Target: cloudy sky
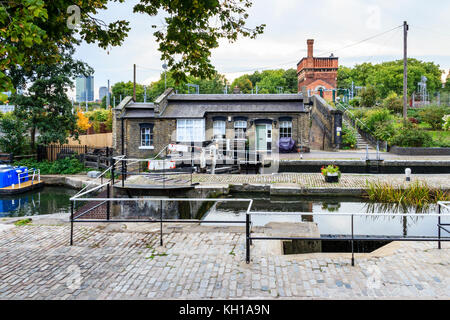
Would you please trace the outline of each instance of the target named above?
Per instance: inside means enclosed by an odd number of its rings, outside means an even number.
[[[349,66],[364,62],[374,63],[403,58],[403,28],[394,29],[406,20],[410,26],[408,41],[408,56],[422,60],[436,62],[446,73],[450,68],[450,0],[430,0],[426,1],[412,0],[314,0],[253,0],[253,6],[249,11],[248,27],[266,23],[265,32],[256,39],[241,39],[234,43],[221,42],[219,47],[213,51],[212,61],[218,71],[223,74],[231,81],[237,76],[259,70],[278,68],[295,68],[297,62],[306,54],[306,39],[315,39],[315,55],[327,56],[332,53],[340,58],[339,64]],[[111,85],[120,81],[131,81],[133,64],[137,65],[137,82],[145,84],[157,80],[162,70],[160,56],[151,26],[163,24],[162,16],[152,17],[146,15],[133,13],[132,9],[137,0],[132,0],[122,4],[111,3],[108,9],[97,16],[108,22],[120,19],[130,20],[131,32],[121,47],[112,48],[109,53],[93,45],[84,44],[78,48],[76,57],[86,62],[95,69],[95,97],[98,98],[98,88],[107,85],[107,80],[111,80]]]

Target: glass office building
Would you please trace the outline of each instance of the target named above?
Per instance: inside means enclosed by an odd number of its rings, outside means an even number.
[[[76,80],[76,102],[84,102],[88,101],[89,102],[94,101],[94,78],[93,76],[90,76],[86,77],[78,77]]]

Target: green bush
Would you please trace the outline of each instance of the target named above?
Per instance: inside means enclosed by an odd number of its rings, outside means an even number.
[[[376,108],[366,112],[364,116],[363,121],[371,132],[369,133],[373,133],[376,129],[376,127],[380,124],[392,121],[394,117],[393,116],[390,111],[390,110],[383,108]]]
[[[383,107],[389,110],[394,113],[402,113],[403,111],[403,104],[402,97],[397,95],[395,92],[391,92],[383,101]]]
[[[432,105],[425,108],[420,112],[420,117],[423,122],[427,123],[435,130],[441,130],[444,122],[443,118],[447,110],[443,107],[435,106]]]
[[[391,145],[395,145],[401,147],[429,147],[433,145],[432,137],[430,133],[426,131],[420,129],[415,125],[408,121],[403,122],[401,129],[397,131],[397,134],[392,137],[390,141]]]
[[[367,86],[367,87],[362,90],[360,97],[360,103],[361,107],[373,107],[377,104],[378,93],[375,87],[370,85]]]
[[[353,149],[356,147],[357,141],[356,131],[352,128],[345,125],[343,125],[342,130],[342,149]]]
[[[384,141],[388,141],[394,136],[396,131],[394,125],[393,121],[388,121],[386,122],[380,122],[376,124],[374,133],[372,134],[379,140]]]
[[[450,131],[450,114],[448,114],[443,117],[443,122],[444,122],[442,126],[443,130],[446,131]]]
[[[360,107],[361,103],[361,97],[357,96],[356,97],[349,101],[349,105],[353,107]]]
[[[26,166],[30,168],[40,169],[40,174],[75,174],[87,171],[86,167],[75,157],[66,158],[57,160],[53,162],[46,161],[38,162],[32,159],[28,159],[14,162],[14,165]]]

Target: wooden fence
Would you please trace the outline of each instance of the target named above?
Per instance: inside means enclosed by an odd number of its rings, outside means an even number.
[[[38,146],[37,155],[37,160],[40,161],[46,160],[50,161],[54,161],[58,159],[65,158],[72,155],[78,158],[87,167],[99,169],[104,169],[109,167],[110,158],[113,153],[113,149],[106,147],[95,147],[84,145],[50,145],[46,146]]]
[[[112,133],[102,133],[100,134],[80,135],[79,137],[79,141],[71,138],[69,138],[69,145],[83,145],[101,147],[112,147]]]

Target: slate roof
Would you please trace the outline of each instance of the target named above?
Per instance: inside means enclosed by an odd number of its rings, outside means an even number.
[[[154,104],[152,103],[135,103],[133,102],[125,106],[125,111],[123,115],[123,118],[127,119],[146,118],[153,118],[155,117],[154,108]]]
[[[236,94],[223,95],[219,94],[204,94],[200,95],[194,94],[173,94],[168,99],[168,104],[161,116],[163,118],[203,118],[206,113],[228,113],[232,114],[243,113],[274,113],[289,113],[306,112],[303,103],[303,98],[301,94],[266,94],[262,95]]]
[[[168,103],[160,116],[162,118],[204,118],[206,113],[227,113],[231,114],[248,113],[297,113],[306,112],[304,107],[302,94],[263,94],[259,95],[243,94],[177,94],[173,94],[168,97]],[[154,103],[136,103],[130,101],[124,107],[123,118],[131,119],[144,118],[155,118]]]

